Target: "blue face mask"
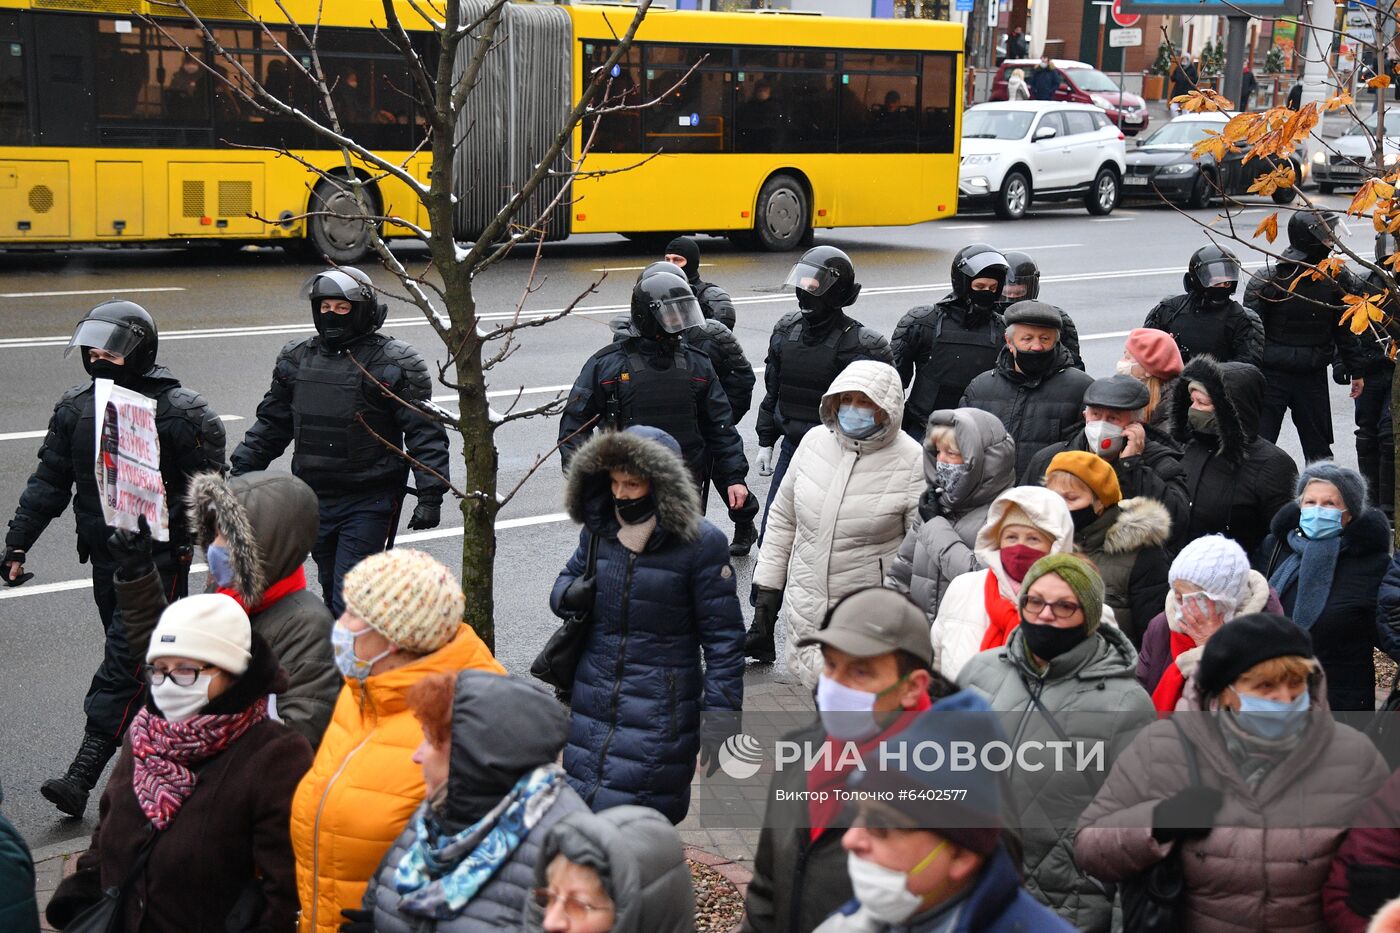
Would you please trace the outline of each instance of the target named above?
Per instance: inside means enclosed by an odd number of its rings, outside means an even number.
[[[226,588],[232,585],[234,578],[234,572],[227,549],[222,546],[211,544],[206,549],[206,558],[208,566],[208,572],[218,588]]]
[[[867,407],[850,404],[841,404],[837,413],[838,424],[842,432],[853,439],[860,440],[872,436],[879,428],[876,418],[875,410]]]
[[[1301,509],[1299,527],[1305,536],[1311,540],[1320,540],[1335,537],[1343,531],[1342,510],[1320,506],[1306,506]]]
[[[1297,733],[1305,726],[1310,704],[1310,693],[1306,688],[1293,702],[1276,701],[1242,692],[1237,693],[1241,704],[1236,718],[1241,727],[1260,738],[1274,740]]]

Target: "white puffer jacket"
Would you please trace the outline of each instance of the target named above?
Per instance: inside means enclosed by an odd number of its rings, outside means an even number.
[[[788,630],[785,654],[788,669],[810,688],[816,685],[823,666],[819,647],[795,648],[795,642],[818,628],[831,605],[847,594],[866,587],[880,586],[908,529],[918,522],[918,503],[924,489],[922,446],[901,430],[904,399],[902,383],[896,370],[886,363],[864,360],[851,363],[832,383],[822,400],[821,414],[826,429],[809,430],[796,451],[769,512],[767,528],[753,580],[759,586],[785,591]],[[840,394],[851,391],[863,392],[888,416],[882,430],[866,440],[853,440],[836,429],[836,413]]]
[[[950,681],[956,680],[963,666],[981,650],[981,644],[990,621],[985,608],[986,574],[996,574],[1002,596],[1014,604],[1018,600],[1019,588],[1007,575],[1001,564],[999,542],[1001,525],[1009,506],[1013,503],[1026,513],[1038,528],[1054,536],[1051,553],[1073,553],[1073,524],[1066,502],[1056,493],[1039,486],[1018,486],[1005,491],[992,502],[985,522],[976,539],[975,557],[985,569],[972,571],[954,578],[946,589],[931,630],[936,669]],[[1105,619],[1111,618],[1110,610],[1105,606]]]

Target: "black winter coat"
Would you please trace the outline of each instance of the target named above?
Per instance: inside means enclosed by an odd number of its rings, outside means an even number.
[[[1062,440],[1077,425],[1083,423],[1084,394],[1093,379],[1083,372],[1073,368],[1071,355],[1063,345],[1056,344],[1054,352],[1058,355],[1047,375],[1038,379],[1029,378],[1015,369],[1014,358],[1008,347],[1002,349],[994,369],[974,378],[959,406],[978,408],[989,412],[1000,419],[1016,443],[1016,475],[1024,475],[1033,457],[1044,447]]]
[[[625,803],[651,806],[677,824],[686,817],[700,740],[701,714],[742,709],[745,632],[726,535],[700,516],[696,488],[673,456],[662,457],[640,438],[661,432],[633,430],[599,434],[580,450],[569,467],[565,497],[570,516],[583,525],[578,546],[554,585],[550,608],[563,617],[560,600],[569,584],[585,574],[589,538],[599,536],[594,574],[596,586],[587,643],[577,669],[570,702],[572,714],[563,760],[571,785],[595,812]],[[619,527],[611,496],[609,468],[622,467],[651,479],[658,523],[641,553],[630,552],[617,538]]]
[[[29,551],[51,521],[61,515],[72,497],[81,557],[100,564],[111,564],[106,542],[110,532],[103,516],[94,470],[95,438],[93,382],[67,389],[55,407],[38,454],[39,464],[27,482],[6,537],[6,546]],[[183,505],[190,478],[199,473],[225,469],[225,432],[222,421],[199,394],[184,387],[164,366],[155,366],[130,388],[156,401],[156,424],[161,450],[161,472],[166,491],[171,541],[153,545],[158,556],[190,541]]]
[[[1370,507],[1343,529],[1341,550],[1336,563],[1326,607],[1310,629],[1314,652],[1326,675],[1329,707],[1335,711],[1375,709],[1375,674],[1372,649],[1378,645],[1377,595],[1390,560],[1390,530],[1382,511]],[[1292,551],[1284,538],[1297,530],[1301,506],[1295,501],[1287,503],[1273,518],[1270,534],[1260,550],[1260,572],[1269,578]],[[1298,594],[1297,578],[1279,594],[1286,615],[1292,615]]]
[[[726,290],[717,285],[695,278],[688,279],[706,319],[718,321],[731,331],[735,328],[737,321],[737,313],[731,297]]]
[[[883,335],[852,318],[843,311],[815,325],[800,311],[793,311],[783,316],[773,328],[765,361],[765,395],[760,405],[756,428],[760,447],[771,447],[786,437],[795,447],[810,429],[820,424],[819,420],[808,421],[785,415],[778,404],[784,378],[783,361],[784,349],[794,329],[800,327],[798,342],[805,346],[814,346],[826,340],[833,328],[841,330],[835,353],[835,363],[830,373],[821,375],[827,385],[853,361],[870,359],[893,365],[894,361],[889,342]]]
[[[1296,280],[1310,270],[1309,266],[1286,262],[1279,262],[1253,275],[1246,290],[1245,305],[1260,316],[1266,340],[1261,370],[1289,373],[1308,373],[1324,369],[1338,358],[1347,373],[1363,373],[1368,361],[1358,339],[1340,319],[1344,307],[1342,296],[1346,293],[1361,293],[1365,286],[1344,270],[1336,281]]]
[[[424,465],[412,467],[419,501],[441,501],[447,487],[431,470],[444,477],[451,475],[447,434],[443,424],[402,403],[431,404],[432,382],[425,362],[416,348],[379,332],[363,336],[344,347],[330,348],[319,335],[285,344],[275,364],[271,385],[257,410],[257,419],[231,458],[234,475],[266,469],[295,440],[291,471],[320,495],[386,490],[398,496],[408,481],[410,462],[372,436],[368,429]],[[361,414],[369,429],[355,420]]]
[[[1190,512],[1184,541],[1219,532],[1236,540],[1247,553],[1253,555],[1269,532],[1269,520],[1293,498],[1298,473],[1296,462],[1278,447],[1256,435],[1265,385],[1263,374],[1254,366],[1236,362],[1219,364],[1209,357],[1198,357],[1186,366],[1176,385],[1172,409],[1173,436],[1185,446],[1182,461]],[[1195,434],[1189,427],[1190,382],[1204,384],[1216,408],[1219,436]]]
[[[1185,363],[1200,355],[1209,355],[1221,362],[1237,361],[1259,366],[1263,359],[1265,338],[1263,325],[1258,315],[1232,299],[1222,307],[1211,307],[1198,295],[1188,292],[1161,300],[1148,314],[1142,326],[1164,331],[1172,335]]]

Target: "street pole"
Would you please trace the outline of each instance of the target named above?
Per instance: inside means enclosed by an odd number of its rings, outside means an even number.
[[[1124,96],[1126,48],[1119,48],[1120,63],[1119,86],[1120,93],[1117,111],[1118,115],[1118,130],[1122,133],[1123,117],[1123,113],[1125,106]]]
[[[1110,3],[1106,4],[1102,3],[1096,3],[1099,7],[1099,18],[1098,41],[1096,49],[1096,68],[1100,70],[1102,69],[1103,48],[1105,39],[1105,30]]]
[[[1228,16],[1227,21],[1228,26],[1225,71],[1222,91],[1225,97],[1236,104],[1237,109],[1244,110],[1244,102],[1239,99],[1243,86],[1243,75],[1245,64],[1245,50],[1249,18],[1239,16]]]
[[[1315,102],[1320,103],[1327,95],[1327,84],[1329,76],[1329,64],[1326,52],[1332,45],[1332,32],[1336,19],[1336,3],[1332,0],[1305,0],[1306,12],[1306,43],[1305,64],[1302,79],[1302,104]]]

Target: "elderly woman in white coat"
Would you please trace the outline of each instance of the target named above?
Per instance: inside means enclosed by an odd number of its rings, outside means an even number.
[[[755,626],[772,630],[785,599],[788,611],[785,656],[788,669],[809,687],[816,688],[824,660],[818,647],[795,648],[796,641],[820,627],[830,607],[850,592],[880,585],[908,530],[917,523],[919,501],[925,487],[922,446],[901,430],[904,401],[903,387],[897,371],[886,363],[864,360],[852,363],[834,380],[823,398],[820,410],[826,430],[811,430],[802,440],[770,509],[768,526],[754,574]]]

